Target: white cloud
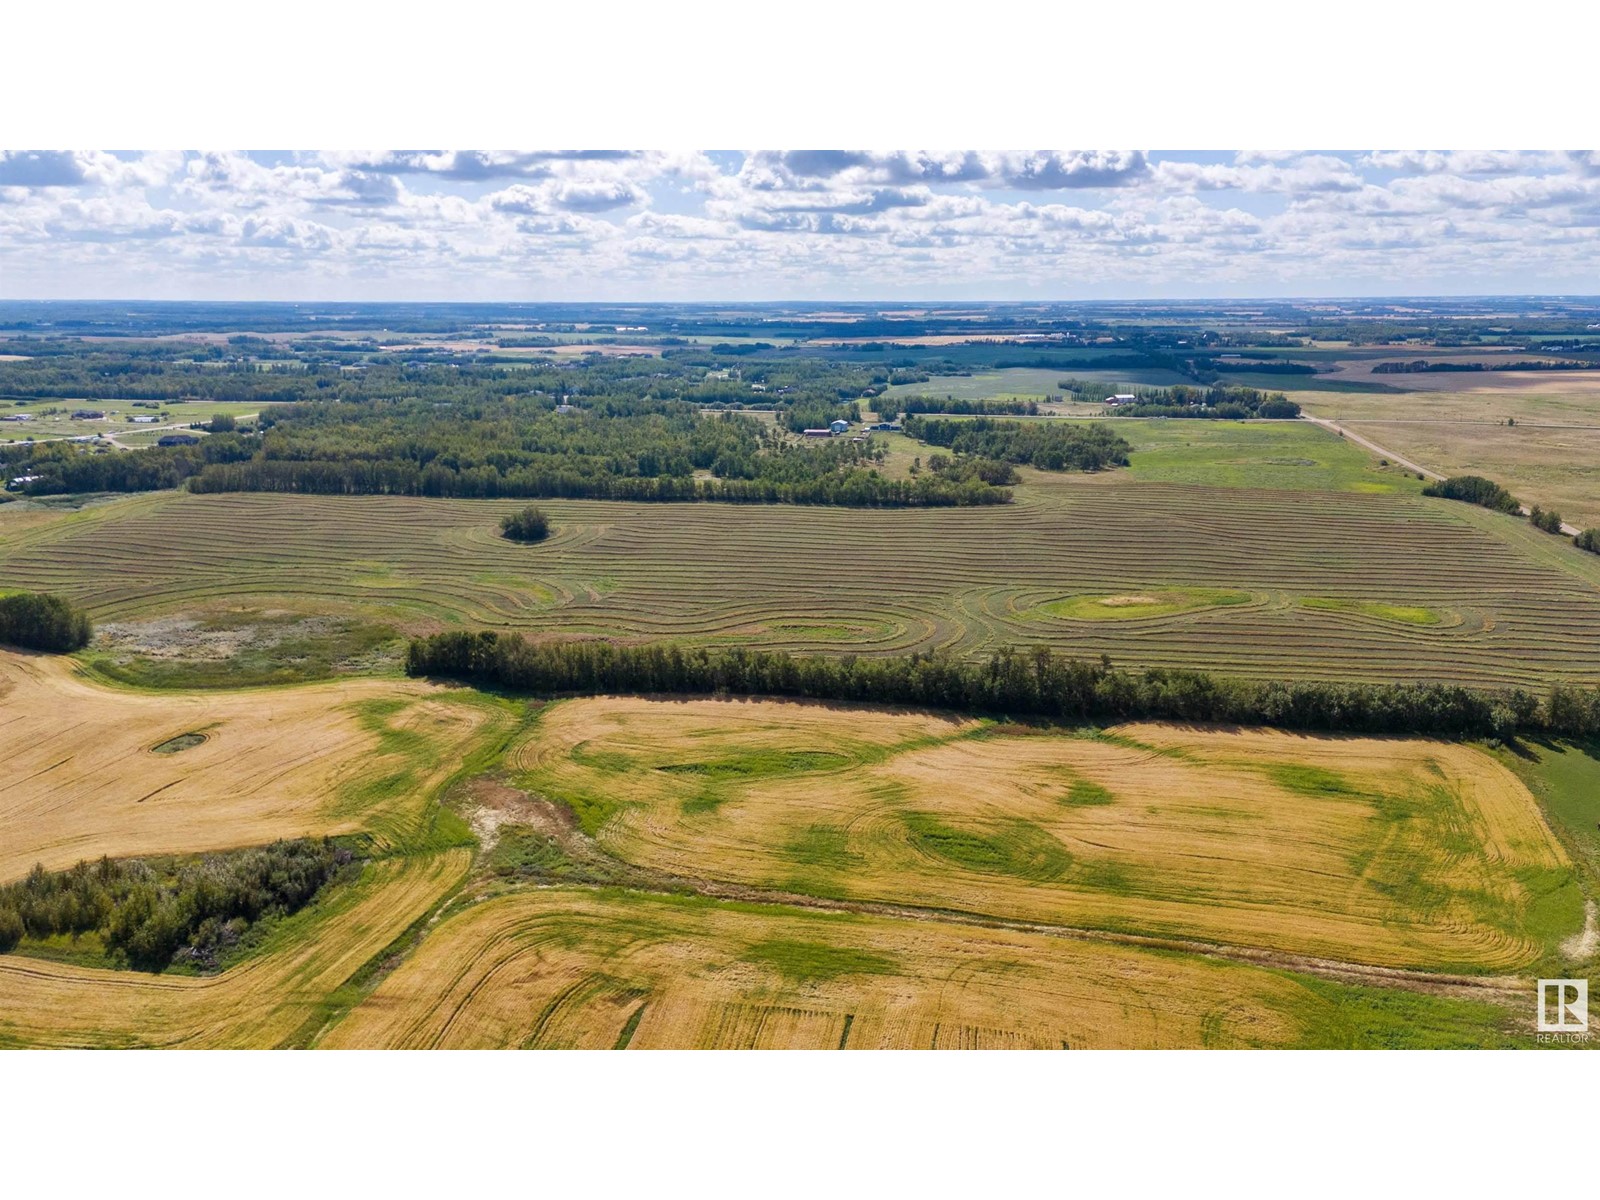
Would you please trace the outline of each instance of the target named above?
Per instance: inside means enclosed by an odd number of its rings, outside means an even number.
[[[376,298],[724,295],[1070,294],[1083,287],[1159,294],[1165,286],[1325,292],[1330,289],[1582,290],[1600,275],[1600,154],[1396,151],[1335,154],[1246,150],[1232,155],[1155,155],[1142,151],[757,151],[720,159],[704,153],[420,150],[259,155],[237,152],[119,155],[91,150],[0,153],[0,292],[11,295],[132,295],[153,281],[194,294],[270,295],[309,279]]]

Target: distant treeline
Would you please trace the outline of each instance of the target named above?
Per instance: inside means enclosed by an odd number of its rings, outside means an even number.
[[[973,399],[960,399],[948,396],[941,399],[927,396],[914,396],[886,401],[877,408],[881,412],[897,411],[908,415],[921,414],[960,415],[1038,415],[1039,404],[1034,400],[989,398]]]
[[[1299,416],[1300,408],[1282,393],[1271,393],[1243,386],[1194,387],[1189,385],[1145,386],[1120,385],[1065,377],[1058,385],[1082,401],[1104,403],[1116,395],[1133,395],[1135,400],[1117,407],[1117,414],[1126,416],[1228,419],[1289,419]]]
[[[1522,360],[1506,363],[1460,362],[1416,360],[1408,362],[1380,362],[1372,367],[1372,374],[1399,374],[1414,373],[1496,371],[1532,371],[1595,370],[1598,364],[1587,362]]]
[[[264,848],[231,852],[173,866],[157,861],[100,859],[97,863],[82,862],[67,871],[51,873],[37,865],[27,877],[0,889],[0,954],[14,949],[24,936],[39,939],[60,935],[98,934],[108,954],[136,968],[158,972],[178,962],[215,969],[220,955],[239,942],[253,924],[268,917],[292,913],[305,906],[352,856],[329,841],[280,841]]]
[[[1588,736],[1600,733],[1600,688],[1554,687],[1544,700],[1522,690],[1481,691],[1441,684],[1372,684],[1247,681],[1190,670],[1153,669],[1135,672],[1059,656],[1046,649],[996,652],[987,662],[970,662],[936,654],[886,658],[795,656],[782,651],[712,650],[671,645],[624,646],[604,641],[531,642],[517,634],[446,632],[410,642],[407,672],[542,694],[655,693],[769,696],[916,706],[1072,721],[1121,721],[1138,718],[1264,725],[1284,728],[1458,737],[1509,737],[1519,732]]]
[[[935,507],[1010,504],[1014,494],[976,479],[957,483],[930,477],[898,481],[864,469],[794,479],[699,479],[684,475],[636,476],[589,475],[567,470],[497,472],[486,468],[462,471],[432,464],[425,468],[409,462],[322,462],[257,460],[208,467],[189,481],[194,492],[278,492],[339,495],[370,494],[470,498],[582,498],[645,502],[714,502],[756,504],[835,505],[854,507]],[[793,453],[814,453],[824,448],[804,448]]]
[[[70,653],[87,645],[92,635],[92,627],[87,615],[66,599],[52,594],[19,592],[0,597],[0,643],[30,649],[59,653]]]
[[[1230,374],[1243,373],[1258,373],[1278,375],[1313,375],[1318,372],[1314,365],[1281,360],[1255,361],[1196,359],[1194,364],[1197,369]]]
[[[905,433],[928,444],[950,448],[958,454],[1057,471],[1068,470],[1094,471],[1128,464],[1131,444],[1104,425],[1041,421],[1027,423],[979,418],[962,421],[910,416],[905,423]]]
[[[1293,419],[1300,415],[1300,406],[1281,393],[1270,393],[1247,387],[1235,386],[1192,387],[1187,385],[1175,385],[1162,389],[1159,398],[1146,392],[1137,393],[1138,399],[1117,409],[1118,415],[1142,417],[1168,417],[1214,419]]]

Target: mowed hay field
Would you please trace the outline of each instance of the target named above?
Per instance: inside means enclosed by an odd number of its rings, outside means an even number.
[[[938,649],[978,656],[1001,644],[1041,645],[1126,666],[1191,666],[1245,676],[1544,685],[1556,679],[1600,683],[1600,566],[1569,545],[1531,553],[1510,533],[1454,510],[1469,507],[1400,494],[1273,490],[1146,482],[1114,472],[1102,477],[1030,482],[1014,505],[989,509],[880,511],[822,508],[544,501],[556,534],[538,546],[515,545],[498,536],[497,522],[518,503],[393,498],[159,494],[116,501],[44,521],[12,521],[0,506],[0,576],[6,586],[59,592],[85,604],[98,622],[256,605],[353,614],[419,631],[451,625],[816,652],[897,653]],[[1178,606],[1132,619],[1093,620],[1095,600],[1167,592],[1244,592],[1245,602]],[[1438,618],[1426,624],[1385,618],[1383,611],[1425,608]],[[1357,602],[1313,610],[1304,599]]]
[[[1019,920],[1232,944],[1380,965],[1461,970],[1505,970],[1527,965],[1582,926],[1582,899],[1569,862],[1521,780],[1485,754],[1460,745],[1420,740],[1317,737],[1141,725],[1076,736],[925,715],[862,711],[779,701],[664,701],[602,697],[554,704],[507,758],[522,787],[570,805],[606,850],[629,862],[681,875],[849,900],[906,904]]]
[[[846,914],[825,915],[758,906],[558,889],[492,899],[440,924],[416,954],[328,1034],[329,1047],[480,1048],[1075,1048],[1287,1045],[1306,1035],[1290,1014],[1302,990],[1291,978],[1262,969],[1016,932]]]
[[[1547,390],[1509,387],[1469,392],[1423,392],[1405,396],[1304,394],[1296,397],[1308,411],[1335,421],[1409,459],[1446,474],[1474,473],[1491,477],[1527,503],[1557,510],[1569,524],[1584,528],[1600,526],[1600,389],[1566,390],[1558,379]]]
[[[145,693],[101,687],[76,677],[70,660],[0,651],[0,883],[19,877],[37,863],[58,870],[84,859],[211,851],[293,837],[367,831],[386,847],[402,843],[420,822],[432,792],[484,732],[503,718],[470,692],[398,680],[363,680],[294,688],[206,694]],[[161,754],[154,749],[194,732],[205,736],[197,745]]]
[[[359,881],[283,923],[255,956],[217,976],[177,977],[130,971],[97,970],[13,955],[0,955],[0,1047],[94,1047],[267,1048],[306,1041],[339,1009],[339,990],[460,881],[470,865],[470,850],[458,849],[431,855],[381,860],[368,864]]]

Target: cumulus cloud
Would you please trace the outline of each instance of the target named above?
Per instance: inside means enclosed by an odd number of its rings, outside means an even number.
[[[1510,290],[1576,290],[1600,275],[1600,154],[1496,151],[1240,152],[1226,156],[1117,151],[754,151],[748,152],[399,150],[257,154],[232,151],[144,154],[44,150],[0,153],[0,291],[13,295],[128,295],[152,278],[201,294],[224,285],[237,295],[270,294],[282,279],[357,281],[378,296],[458,295],[497,298],[614,294],[619,296],[840,294],[955,293],[1068,295],[1084,282],[1149,291],[1173,284],[1324,292],[1333,278],[1372,290],[1415,289],[1422,280],[1489,291],[1502,278]]]

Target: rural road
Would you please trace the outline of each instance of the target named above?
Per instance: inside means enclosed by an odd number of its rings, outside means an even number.
[[[1327,429],[1401,466],[1435,481],[1445,479],[1444,475],[1415,463],[1331,420],[1302,414],[1303,419]],[[1563,522],[1560,527],[1563,534],[1575,537],[1581,532],[1580,528]],[[1519,508],[1520,515],[1530,516],[1530,509],[1525,505]]]

